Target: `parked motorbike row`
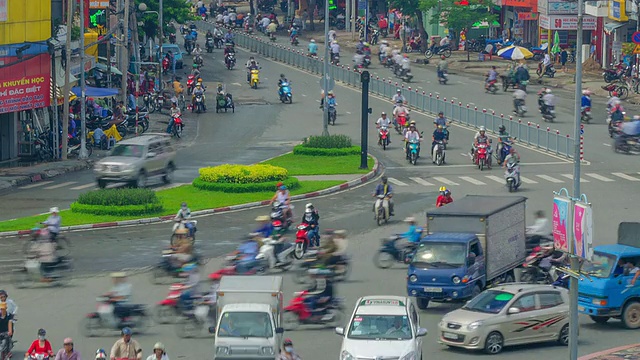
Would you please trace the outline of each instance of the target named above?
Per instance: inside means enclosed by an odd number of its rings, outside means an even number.
[[[380,53],[379,58],[380,63],[385,67],[389,68],[393,72],[395,76],[402,80],[403,82],[408,83],[412,80],[413,76],[410,69],[403,69],[402,65],[394,61],[393,57],[389,56],[390,57],[384,57],[384,55]]]

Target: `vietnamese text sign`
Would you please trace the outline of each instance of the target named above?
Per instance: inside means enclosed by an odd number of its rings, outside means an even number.
[[[6,22],[8,18],[8,0],[0,0],[0,22]]]
[[[592,236],[593,232],[592,209],[591,204],[576,202],[574,205],[574,254],[579,257],[591,260],[593,249]]]
[[[50,102],[49,92],[50,90],[50,74],[39,74],[41,75],[28,76],[11,79],[3,79],[0,83],[0,113],[7,113],[41,108],[49,106]]]
[[[518,13],[518,20],[528,21],[531,20],[537,20],[538,18],[538,13],[530,12],[520,12],[522,13]]]
[[[567,252],[569,251],[568,234],[569,227],[570,225],[568,219],[570,219],[569,214],[569,208],[571,201],[567,198],[560,196],[554,196],[552,218],[552,230],[555,249],[560,251]]]
[[[92,9],[105,9],[109,7],[109,0],[91,0],[89,4],[89,8]]]
[[[577,16],[565,15],[542,15],[541,13],[540,17],[540,25],[543,29],[552,30],[577,30],[577,24],[578,20]],[[595,17],[589,16],[583,16],[583,30],[596,30],[597,21]]]

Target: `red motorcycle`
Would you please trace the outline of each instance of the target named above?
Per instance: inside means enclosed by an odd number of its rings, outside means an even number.
[[[486,144],[478,144],[477,150],[476,150],[474,158],[475,166],[476,164],[481,171],[483,170],[485,166],[489,169],[491,168],[491,160],[489,156],[488,155],[488,145]]]
[[[389,144],[389,132],[388,127],[384,126],[379,128],[379,140],[378,144],[383,147],[383,150],[386,150],[386,148]]]
[[[284,309],[283,320],[284,329],[288,331],[294,330],[302,324],[307,324],[324,325],[328,327],[334,327],[339,325],[344,317],[343,299],[335,297],[330,302],[323,311],[319,311],[313,312],[304,301],[308,291],[294,292],[294,296],[289,303]]]
[[[164,57],[162,61],[162,64],[163,74],[167,75],[166,74],[168,73],[170,65],[169,63],[169,59],[166,57]]]
[[[184,124],[181,118],[181,115],[177,114],[176,113],[173,117],[174,123],[172,127],[172,136],[174,136],[177,138],[181,138],[183,131]]]
[[[396,120],[396,124],[395,128],[398,133],[398,134],[403,135],[403,130],[406,128],[407,124],[407,114],[403,113],[402,113],[397,116]]]
[[[193,74],[187,76],[187,89],[188,95],[190,95],[192,94],[196,84],[195,83],[195,75],[191,75]]]
[[[301,223],[297,228],[296,236],[294,253],[294,257],[299,260],[303,258],[309,246],[309,242],[308,233],[311,228],[309,224],[305,223]]]
[[[154,311],[155,316],[155,320],[160,324],[167,324],[173,322],[180,314],[179,308],[178,308],[180,296],[181,296],[184,290],[185,286],[184,284],[172,284],[169,289],[169,293],[166,298],[156,303],[156,307]]]
[[[264,274],[267,270],[268,266],[266,267],[261,264],[256,265],[256,266],[245,273],[238,273],[236,264],[240,258],[240,254],[234,254],[226,256],[227,265],[219,270],[209,274],[208,278],[213,281],[219,281],[223,276],[228,275],[257,275]]]

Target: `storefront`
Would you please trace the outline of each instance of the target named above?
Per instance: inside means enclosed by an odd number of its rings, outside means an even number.
[[[539,24],[539,33],[538,44],[552,42],[557,31],[559,38],[559,46],[575,48],[577,37],[577,25],[578,15],[577,3],[557,0],[538,0]],[[591,42],[591,32],[596,30],[597,22],[596,17],[585,15],[583,18],[583,41],[586,45]]]
[[[522,39],[524,43],[535,43],[537,36],[537,0],[502,0],[501,3],[503,5],[501,14],[502,22],[508,29],[511,29],[511,37],[514,39]]]
[[[636,29],[636,24],[633,22],[629,22],[629,18],[627,15],[626,2],[622,0],[609,1],[608,13],[607,17],[604,21],[603,52],[602,57],[606,64],[618,61],[622,59],[622,44],[626,42],[630,42],[631,35]]]

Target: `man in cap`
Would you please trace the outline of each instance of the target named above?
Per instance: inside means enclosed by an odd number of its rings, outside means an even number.
[[[142,360],[142,349],[138,342],[131,338],[132,330],[128,327],[126,327],[121,330],[122,338],[116,341],[112,347],[110,355],[110,360],[124,359],[133,360]]]
[[[127,276],[125,272],[115,272],[110,274],[113,282],[113,286],[107,294],[104,294],[113,302],[114,308],[113,313],[120,322],[128,315],[128,304],[132,295],[132,285],[128,281]]]

